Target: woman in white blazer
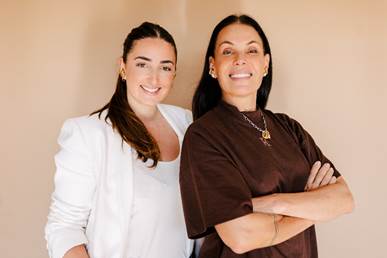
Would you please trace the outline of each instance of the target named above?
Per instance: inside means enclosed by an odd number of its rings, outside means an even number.
[[[89,116],[68,119],[64,124],[58,140],[61,149],[55,157],[56,168],[55,185],[45,233],[50,258],[155,258],[182,258],[189,257],[193,248],[193,241],[188,239],[182,211],[178,179],[181,143],[186,129],[192,120],[190,111],[175,106],[160,104],[170,91],[175,76],[177,55],[175,43],[171,35],[159,25],[146,22],[130,32],[125,40],[116,90],[109,103]]]

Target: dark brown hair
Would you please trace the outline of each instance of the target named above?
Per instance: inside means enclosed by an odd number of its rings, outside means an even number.
[[[98,114],[99,119],[103,111],[107,109],[107,114],[104,120],[110,119],[113,129],[119,133],[124,141],[137,151],[138,158],[145,162],[149,159],[153,159],[153,163],[151,167],[155,167],[160,159],[160,150],[156,141],[148,131],[143,123],[136,115],[128,103],[126,82],[119,75],[117,80],[116,89],[110,101],[105,106],[98,110],[93,112],[91,115],[99,113]],[[122,57],[125,64],[126,63],[128,54],[131,50],[136,40],[148,38],[159,38],[164,40],[172,45],[174,49],[176,58],[177,58],[177,49],[173,38],[170,33],[160,26],[156,24],[148,22],[144,22],[140,26],[133,29],[127,36],[123,45],[123,53]]]
[[[256,107],[264,109],[267,103],[272,84],[272,61],[273,59],[271,55],[270,45],[266,36],[259,24],[252,18],[246,15],[230,15],[225,18],[216,25],[212,33],[205,57],[202,75],[194,94],[192,105],[193,118],[196,120],[215,107],[221,99],[222,95],[221,89],[218,80],[213,78],[209,74],[209,57],[214,57],[215,46],[218,35],[222,29],[232,24],[238,23],[250,26],[256,30],[263,42],[264,54],[269,54],[271,61],[269,62],[268,73],[263,79],[261,84],[257,92]]]

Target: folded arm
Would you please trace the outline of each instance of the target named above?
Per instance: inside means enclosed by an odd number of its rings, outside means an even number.
[[[308,219],[318,222],[329,220],[341,215],[352,211],[354,206],[353,197],[347,185],[342,177],[336,179],[334,175],[334,171],[328,162],[321,166],[321,162],[317,161],[313,165],[305,188],[306,192],[292,193],[278,193],[252,199],[254,212],[272,213]]]
[[[316,162],[312,167],[310,175],[305,190],[308,192],[275,194],[254,198],[252,200],[254,213],[214,226],[224,243],[237,253],[243,253],[256,249],[278,244],[289,239],[313,225],[315,221],[321,221],[331,219],[345,213],[350,212],[353,208],[353,198],[343,178],[336,179],[333,175],[333,169],[327,164],[321,166],[321,162]],[[274,214],[280,214],[275,217]]]
[[[253,213],[219,224],[214,227],[225,244],[236,253],[241,254],[256,249],[275,245],[285,241],[296,235],[313,225],[313,222],[309,220],[291,217],[276,215],[277,216],[261,213]]]
[[[354,207],[354,203],[352,195],[347,185],[342,177],[340,177],[335,184],[330,184],[308,192],[290,193],[278,193],[253,199],[253,207],[255,212],[273,213],[295,217],[303,218],[315,221],[325,221],[333,219],[341,215],[351,212]]]

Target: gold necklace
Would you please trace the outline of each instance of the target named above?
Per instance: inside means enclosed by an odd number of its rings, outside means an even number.
[[[269,142],[267,141],[271,139],[271,136],[269,130],[268,132],[266,121],[264,117],[263,112],[260,112],[261,115],[263,120],[264,125],[264,129],[259,128],[256,124],[251,121],[245,114],[241,113],[245,120],[254,128],[258,131],[260,132],[262,137],[260,138],[265,145],[270,146],[271,146]]]

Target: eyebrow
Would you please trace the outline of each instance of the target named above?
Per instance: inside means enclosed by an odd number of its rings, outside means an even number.
[[[142,56],[138,56],[133,59],[135,60],[139,59],[151,62],[153,60],[147,57]],[[173,65],[174,65],[174,62],[170,60],[164,60],[160,61],[161,64],[165,64],[169,63]]]
[[[169,64],[167,63],[174,65],[174,62],[170,60],[164,60],[159,63],[164,64]]]
[[[222,42],[217,46],[220,46],[224,44],[227,44],[234,45],[232,42],[228,41],[224,41]]]
[[[135,60],[139,59],[147,61],[151,61],[151,59],[143,56],[138,56],[133,59]]]
[[[226,40],[226,41],[221,42],[218,46],[218,47],[224,44],[226,44],[235,45],[231,42]],[[255,43],[259,45],[259,42],[258,42],[254,40],[250,41],[246,44],[249,45]]]

